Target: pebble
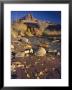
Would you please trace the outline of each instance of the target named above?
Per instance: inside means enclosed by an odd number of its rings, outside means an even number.
[[[43,74],[42,70],[39,74],[39,76],[42,75],[43,75]]]
[[[31,75],[27,74],[27,77],[30,78],[30,76]]]
[[[57,55],[60,56],[60,52],[58,52]]]
[[[20,65],[16,66],[19,67],[24,68],[24,65]]]
[[[38,76],[37,79],[40,79]]]
[[[12,64],[11,67],[11,71],[13,72],[17,71],[14,69],[16,68],[14,64]]]
[[[11,45],[11,48],[14,49],[14,47],[15,46]]]
[[[14,45],[11,45],[11,52],[14,52]]]

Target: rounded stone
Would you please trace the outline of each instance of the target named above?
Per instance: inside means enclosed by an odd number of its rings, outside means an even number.
[[[42,47],[41,46],[35,54],[37,56],[44,56],[46,54],[46,50]]]

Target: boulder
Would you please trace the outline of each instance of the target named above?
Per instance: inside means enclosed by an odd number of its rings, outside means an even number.
[[[42,47],[41,46],[35,54],[37,56],[44,56],[46,54],[46,50]]]
[[[23,42],[28,43],[29,43],[29,39],[25,37],[23,37],[22,40]]]
[[[16,53],[15,57],[24,57],[25,56],[25,52],[20,52]]]
[[[26,44],[24,45],[24,49],[31,49],[32,47],[32,45]]]

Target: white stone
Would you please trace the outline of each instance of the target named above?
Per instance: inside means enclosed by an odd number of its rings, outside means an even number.
[[[15,46],[11,45],[11,52],[14,52],[14,47]]]
[[[29,52],[29,50],[24,51],[25,54],[28,54]]]
[[[46,50],[42,47],[41,46],[35,54],[37,56],[44,56],[46,54]]]
[[[57,55],[60,56],[60,52],[58,52]]]
[[[33,49],[30,49],[30,53],[33,53]]]
[[[14,49],[14,47],[15,46],[11,45],[11,49]]]

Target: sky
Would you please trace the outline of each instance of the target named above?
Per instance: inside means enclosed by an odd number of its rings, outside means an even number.
[[[54,23],[59,24],[61,24],[61,11],[11,11],[11,20],[14,21],[18,19],[23,17],[28,14],[32,14],[32,16],[38,19],[45,21]]]

